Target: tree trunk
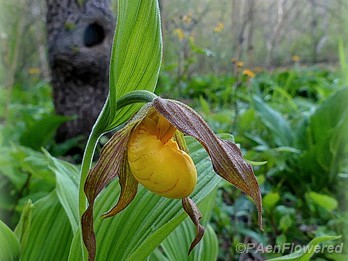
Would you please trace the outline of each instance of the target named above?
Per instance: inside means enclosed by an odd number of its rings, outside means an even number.
[[[51,70],[51,81],[53,88],[54,105],[57,114],[73,117],[73,119],[65,123],[58,129],[57,136],[58,142],[80,135],[87,136],[91,129],[106,99],[108,90],[108,79],[109,61],[115,25],[115,18],[112,12],[109,0],[46,0],[47,10],[48,53]]]

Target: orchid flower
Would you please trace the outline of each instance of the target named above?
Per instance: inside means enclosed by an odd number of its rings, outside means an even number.
[[[96,242],[93,227],[93,207],[97,196],[114,178],[118,177],[121,188],[121,192],[116,205],[101,217],[107,218],[114,216],[127,207],[132,201],[136,195],[139,183],[150,191],[161,196],[174,199],[181,199],[183,208],[190,217],[197,229],[197,234],[188,250],[189,254],[203,237],[204,229],[199,222],[201,214],[197,206],[189,197],[195,187],[197,180],[196,168],[187,150],[183,135],[188,135],[193,137],[201,143],[209,155],[215,172],[224,179],[250,196],[257,206],[259,225],[262,229],[262,204],[260,190],[251,165],[244,160],[241,152],[237,145],[230,141],[223,140],[214,134],[207,124],[193,109],[178,101],[157,97],[143,106],[122,128],[115,133],[102,149],[100,157],[98,161],[88,174],[84,189],[89,205],[82,217],[82,224],[83,238],[91,260],[93,260],[96,252]]]

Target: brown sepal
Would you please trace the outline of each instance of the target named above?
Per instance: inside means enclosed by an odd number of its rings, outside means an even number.
[[[188,253],[189,256],[190,254],[193,249],[201,240],[204,234],[204,228],[199,222],[202,216],[197,206],[196,205],[190,198],[187,197],[182,199],[182,204],[183,208],[187,214],[188,214],[192,221],[195,225],[197,229],[196,237],[195,238],[191,244]]]
[[[102,149],[100,158],[94,168],[89,172],[85,183],[84,190],[89,203],[88,207],[82,216],[82,220],[81,220],[83,240],[86,246],[88,252],[89,260],[94,260],[96,253],[96,242],[93,224],[94,223],[93,212],[94,203],[96,198],[105,186],[109,184],[116,176],[120,174],[122,164],[126,150],[128,141],[130,134],[122,130],[114,134],[114,135]]]
[[[93,214],[93,209],[96,198],[100,193],[116,176],[121,175],[121,186],[123,190],[121,188],[121,197],[115,207],[110,210],[105,216],[109,216],[114,215],[119,212],[127,206],[135,196],[136,190],[130,191],[128,190],[135,187],[134,181],[123,176],[127,174],[127,145],[133,128],[144,118],[151,108],[152,103],[148,103],[141,108],[123,128],[115,133],[102,149],[100,157],[96,165],[89,172],[84,186],[84,190],[89,204],[81,219],[82,231],[83,240],[86,246],[88,253],[88,259],[92,261],[95,259],[96,251],[96,240],[93,225],[94,221]]]
[[[262,230],[262,201],[259,186],[251,166],[245,161],[239,148],[233,142],[223,140],[216,136],[203,119],[190,107],[180,102],[172,100],[164,99],[158,97],[153,101],[153,105],[157,111],[163,115],[167,120],[179,130],[185,134],[196,138],[204,147],[210,156],[213,167],[216,173],[251,197],[255,202],[258,212],[259,225]]]
[[[138,186],[138,183],[132,174],[129,165],[127,158],[127,155],[125,155],[123,164],[122,169],[119,175],[119,182],[121,187],[121,191],[117,204],[110,210],[106,213],[101,216],[104,218],[110,217],[114,216],[127,207],[132,201],[136,195]]]

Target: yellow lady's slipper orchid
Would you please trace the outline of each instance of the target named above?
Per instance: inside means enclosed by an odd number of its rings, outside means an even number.
[[[179,199],[187,197],[192,193],[197,181],[197,175],[195,166],[190,156],[184,151],[180,149],[173,137],[177,129],[169,123],[162,115],[155,111],[145,118],[133,131],[128,144],[128,160],[130,169],[136,180],[149,190],[161,196]]]
[[[151,102],[147,104],[121,129],[115,133],[101,151],[101,155],[96,165],[88,174],[84,189],[89,205],[82,217],[82,231],[83,239],[89,253],[90,260],[94,260],[96,249],[96,244],[93,226],[93,209],[96,197],[114,178],[118,176],[121,189],[121,193],[115,206],[102,216],[109,217],[116,215],[130,204],[136,195],[139,183],[149,190],[159,195],[170,198],[181,199],[183,208],[190,217],[197,229],[197,233],[189,249],[189,253],[199,243],[204,233],[204,228],[199,222],[201,215],[198,208],[189,196],[194,190],[197,180],[196,168],[191,158],[185,151],[184,140],[180,138],[183,133],[193,137],[201,143],[209,155],[214,169],[217,174],[250,196],[254,201],[258,210],[260,227],[262,227],[262,203],[260,190],[251,166],[243,159],[241,151],[233,142],[221,139],[215,135],[203,119],[191,108],[180,102],[157,97]]]

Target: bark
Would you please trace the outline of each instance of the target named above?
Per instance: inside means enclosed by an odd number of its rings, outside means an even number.
[[[289,5],[287,5],[288,1],[283,0],[283,1],[278,2],[277,1],[278,5],[277,11],[278,9],[277,20],[274,29],[270,38],[266,45],[267,45],[268,52],[267,57],[267,63],[270,67],[273,63],[273,56],[274,52],[277,48],[279,43],[283,36],[287,31],[288,25],[291,25],[293,21],[297,16],[299,11],[298,9],[297,2],[295,1],[291,2],[290,0]],[[287,39],[288,41],[291,39]]]
[[[109,0],[87,0],[83,1],[73,0],[46,0],[47,8],[47,24],[48,50],[49,62],[51,70],[51,81],[53,88],[53,96],[56,113],[65,116],[74,117],[73,120],[67,122],[58,129],[57,136],[58,142],[80,135],[88,135],[104,103],[107,96],[109,61],[115,25],[115,17],[112,12]]]
[[[237,45],[234,47],[235,53],[235,58],[240,59],[245,48],[244,49],[245,41],[247,45],[246,47],[248,51],[253,49],[252,42],[253,31],[254,9],[255,1],[253,0],[247,0],[249,1],[245,1],[245,2],[242,13],[240,15],[241,23],[240,28],[237,34],[235,35],[238,35],[237,40],[235,43]],[[235,3],[233,0],[233,5],[235,5]]]

